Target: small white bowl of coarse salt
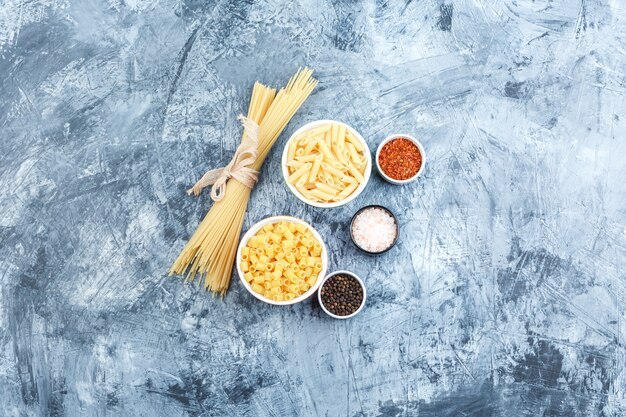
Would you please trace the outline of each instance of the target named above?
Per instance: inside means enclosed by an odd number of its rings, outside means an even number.
[[[396,216],[388,208],[378,205],[370,205],[362,208],[357,211],[352,218],[350,226],[350,233],[351,239],[357,248],[369,255],[377,255],[385,252],[392,248],[396,243],[399,235],[399,228]]]

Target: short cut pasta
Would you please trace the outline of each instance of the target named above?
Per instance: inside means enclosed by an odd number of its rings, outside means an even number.
[[[301,133],[289,141],[288,146],[286,163],[288,174],[287,181],[296,188],[298,192],[308,200],[325,203],[336,202],[346,199],[356,191],[360,184],[364,182],[368,159],[362,144],[347,128],[345,124],[339,123],[329,123]]]
[[[315,285],[322,270],[322,246],[307,227],[301,224],[287,221],[281,221],[265,225],[247,241],[241,252],[238,262],[244,277],[254,292],[276,302],[293,300],[306,292]]]

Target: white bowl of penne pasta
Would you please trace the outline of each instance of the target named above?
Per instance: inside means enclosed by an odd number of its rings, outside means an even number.
[[[243,285],[255,298],[273,305],[290,305],[305,300],[316,292],[326,273],[328,265],[328,256],[327,249],[319,233],[310,225],[304,221],[290,216],[273,216],[260,221],[251,227],[242,238],[237,251],[236,264],[238,274]]]
[[[372,162],[370,151],[366,142],[356,130],[344,123],[331,120],[319,120],[307,124],[298,129],[287,141],[282,156],[282,173],[288,187],[300,200],[315,207],[330,208],[341,206],[355,199],[366,186],[371,174]]]

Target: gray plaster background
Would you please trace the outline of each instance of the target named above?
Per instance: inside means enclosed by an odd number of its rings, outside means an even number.
[[[562,0],[470,1],[267,2],[100,0],[0,0],[0,416],[620,416],[626,413],[625,331],[626,255],[626,5],[619,1]],[[224,302],[164,274],[210,205],[209,197],[190,198],[184,192],[206,169],[227,163],[241,136],[236,116],[245,110],[254,79],[280,86],[301,64],[315,67],[320,84],[272,151],[249,208],[244,228],[270,214],[290,214],[314,223],[330,247],[331,269],[348,268],[365,278],[370,296],[365,311],[348,322],[328,320],[313,302],[276,309],[253,300],[235,279]],[[390,187],[374,175],[365,193],[346,207],[330,211],[308,208],[287,192],[279,173],[279,155],[286,136],[304,122],[331,117],[356,126],[373,148],[388,134],[405,131],[421,138],[428,153],[425,175],[412,186]],[[386,203],[398,212],[403,230],[399,245],[376,259],[359,255],[347,240],[346,222],[357,208],[368,203]]]

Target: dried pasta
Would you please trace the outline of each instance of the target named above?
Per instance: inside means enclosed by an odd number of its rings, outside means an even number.
[[[331,123],[308,130],[291,139],[288,144],[286,165],[289,174],[286,180],[292,185],[308,200],[325,203],[342,201],[347,198],[355,192],[361,183],[363,183],[368,160],[363,145],[347,128],[345,124],[339,123]]]
[[[302,224],[284,221],[268,224],[251,237],[241,251],[239,266],[253,291],[273,301],[288,301],[298,297],[315,285],[322,269],[322,246],[309,229]]]
[[[175,261],[170,270],[170,274],[186,274],[187,281],[194,281],[197,274],[204,275],[204,287],[208,290],[224,295],[229,286],[238,242],[251,189],[231,178],[227,185],[227,191],[221,201],[215,202]],[[258,155],[255,162],[249,166],[255,170],[259,170],[274,143],[289,121],[318,84],[312,76],[312,70],[306,68],[297,72],[289,81],[287,85],[278,92],[256,81],[253,90],[248,111],[248,118],[259,124],[258,135]],[[252,265],[253,269],[258,265]]]

